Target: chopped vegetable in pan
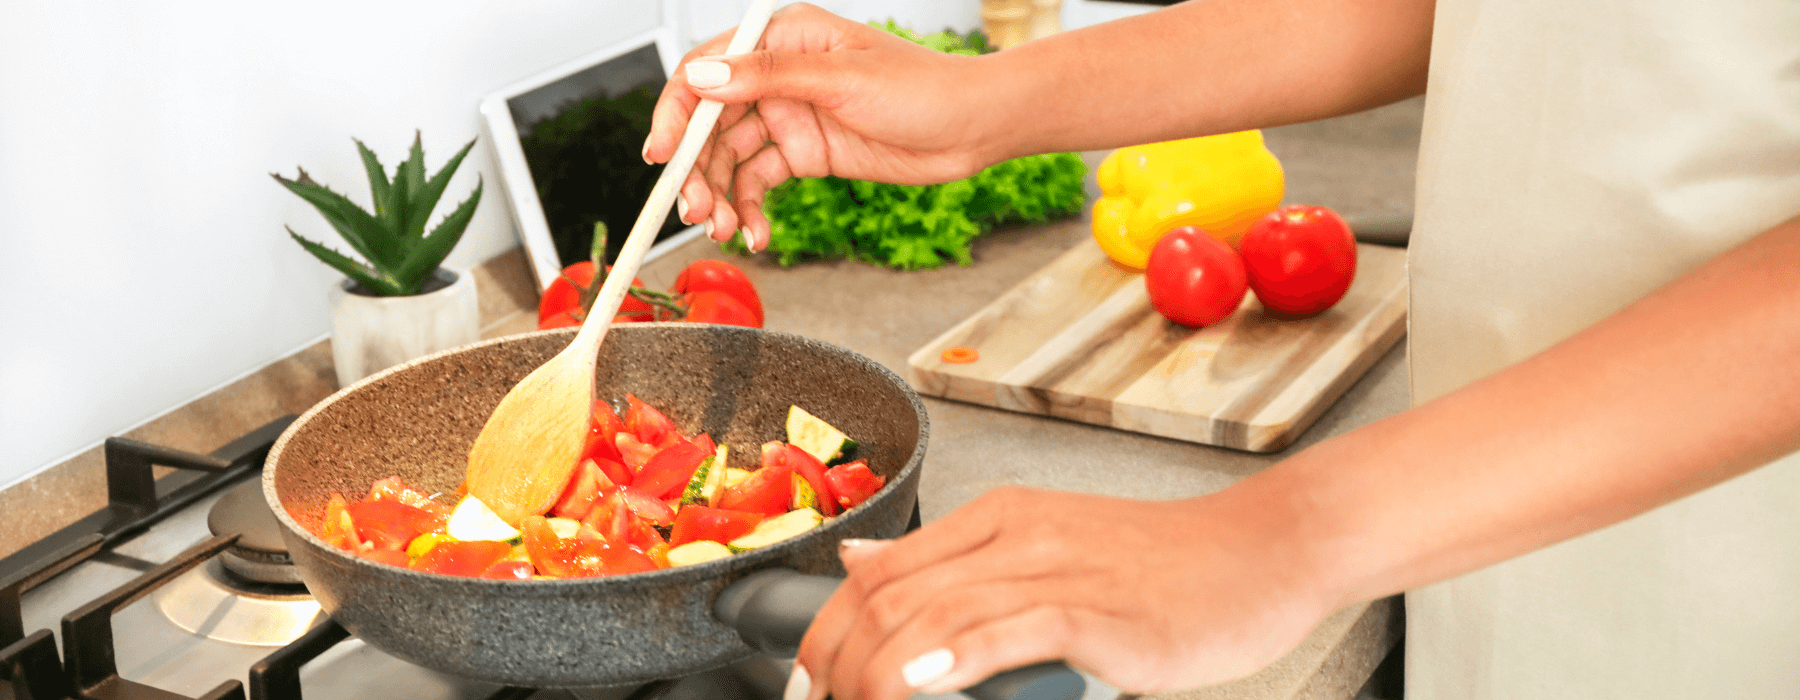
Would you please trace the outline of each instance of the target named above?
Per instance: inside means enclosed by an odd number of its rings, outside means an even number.
[[[528,517],[514,529],[475,497],[465,495],[452,507],[409,487],[396,476],[376,482],[363,500],[352,503],[333,492],[317,535],[331,545],[369,559],[431,573],[499,579],[574,578],[614,575],[706,562],[794,537],[867,500],[886,483],[861,460],[852,460],[857,444],[841,431],[795,405],[786,419],[787,441],[771,441],[761,447],[760,468],[747,471],[729,466],[730,450],[703,433],[688,438],[661,412],[628,393],[623,419],[605,401],[595,401],[587,446],[564,492],[547,514]]]

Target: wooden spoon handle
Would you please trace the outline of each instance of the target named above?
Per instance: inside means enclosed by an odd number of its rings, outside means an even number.
[[[691,117],[676,151],[655,183],[646,203],[625,241],[577,336],[565,352],[593,354],[598,348],[669,211],[720,115],[723,105],[714,100],[702,100]],[[723,55],[748,53],[758,43],[774,9],[775,0],[754,0]]]

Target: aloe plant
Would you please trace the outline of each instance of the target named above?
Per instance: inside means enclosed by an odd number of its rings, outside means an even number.
[[[303,248],[380,297],[416,295],[458,242],[471,219],[483,191],[480,179],[472,193],[427,234],[424,227],[451,177],[474,143],[474,139],[427,180],[421,140],[417,132],[408,159],[399,164],[390,180],[378,157],[359,140],[355,141],[370,182],[374,211],[373,215],[343,195],[313,181],[303,168],[293,180],[271,173],[278,182],[314,206],[353,249],[365,259],[364,263],[297,234],[289,227],[283,227]]]

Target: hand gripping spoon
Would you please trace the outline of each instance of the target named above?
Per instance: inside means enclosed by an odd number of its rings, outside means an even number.
[[[645,256],[721,112],[722,104],[703,99],[694,111],[676,151],[655,184],[581,328],[570,345],[526,377],[504,396],[475,440],[470,455],[466,480],[468,491],[508,523],[516,526],[524,518],[547,511],[560,495],[576,467],[589,430],[598,349]],[[774,8],[775,0],[754,0],[724,55],[743,54],[756,46]]]

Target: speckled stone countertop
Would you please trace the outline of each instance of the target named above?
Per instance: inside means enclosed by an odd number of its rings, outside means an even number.
[[[925,520],[935,519],[996,485],[1013,484],[1145,499],[1174,499],[1215,492],[1320,440],[1400,411],[1407,405],[1403,342],[1384,357],[1295,443],[1281,453],[1255,454],[1169,440],[1070,422],[927,398],[933,431],[919,498]],[[974,265],[919,272],[898,272],[842,260],[782,269],[766,257],[731,258],[759,287],[770,329],[794,332],[850,348],[906,376],[906,357],[1088,235],[1085,217],[1041,225],[998,230],[977,242]],[[1272,129],[1265,136],[1288,174],[1287,201],[1324,204],[1348,215],[1410,213],[1421,104],[1414,100],[1357,115]],[[1397,599],[1346,607],[1321,624],[1301,647],[1260,673],[1225,685],[1149,697],[1170,699],[1271,700],[1353,697],[1400,634]],[[125,435],[203,454],[283,414],[302,412],[337,389],[327,341],[300,351]],[[103,466],[97,447],[0,493],[0,557],[105,505]],[[535,297],[522,257],[515,250],[474,270],[482,298],[484,335],[492,337],[533,330]],[[648,285],[665,289],[684,265],[699,257],[726,257],[706,240],[692,241],[645,265],[642,276]]]

